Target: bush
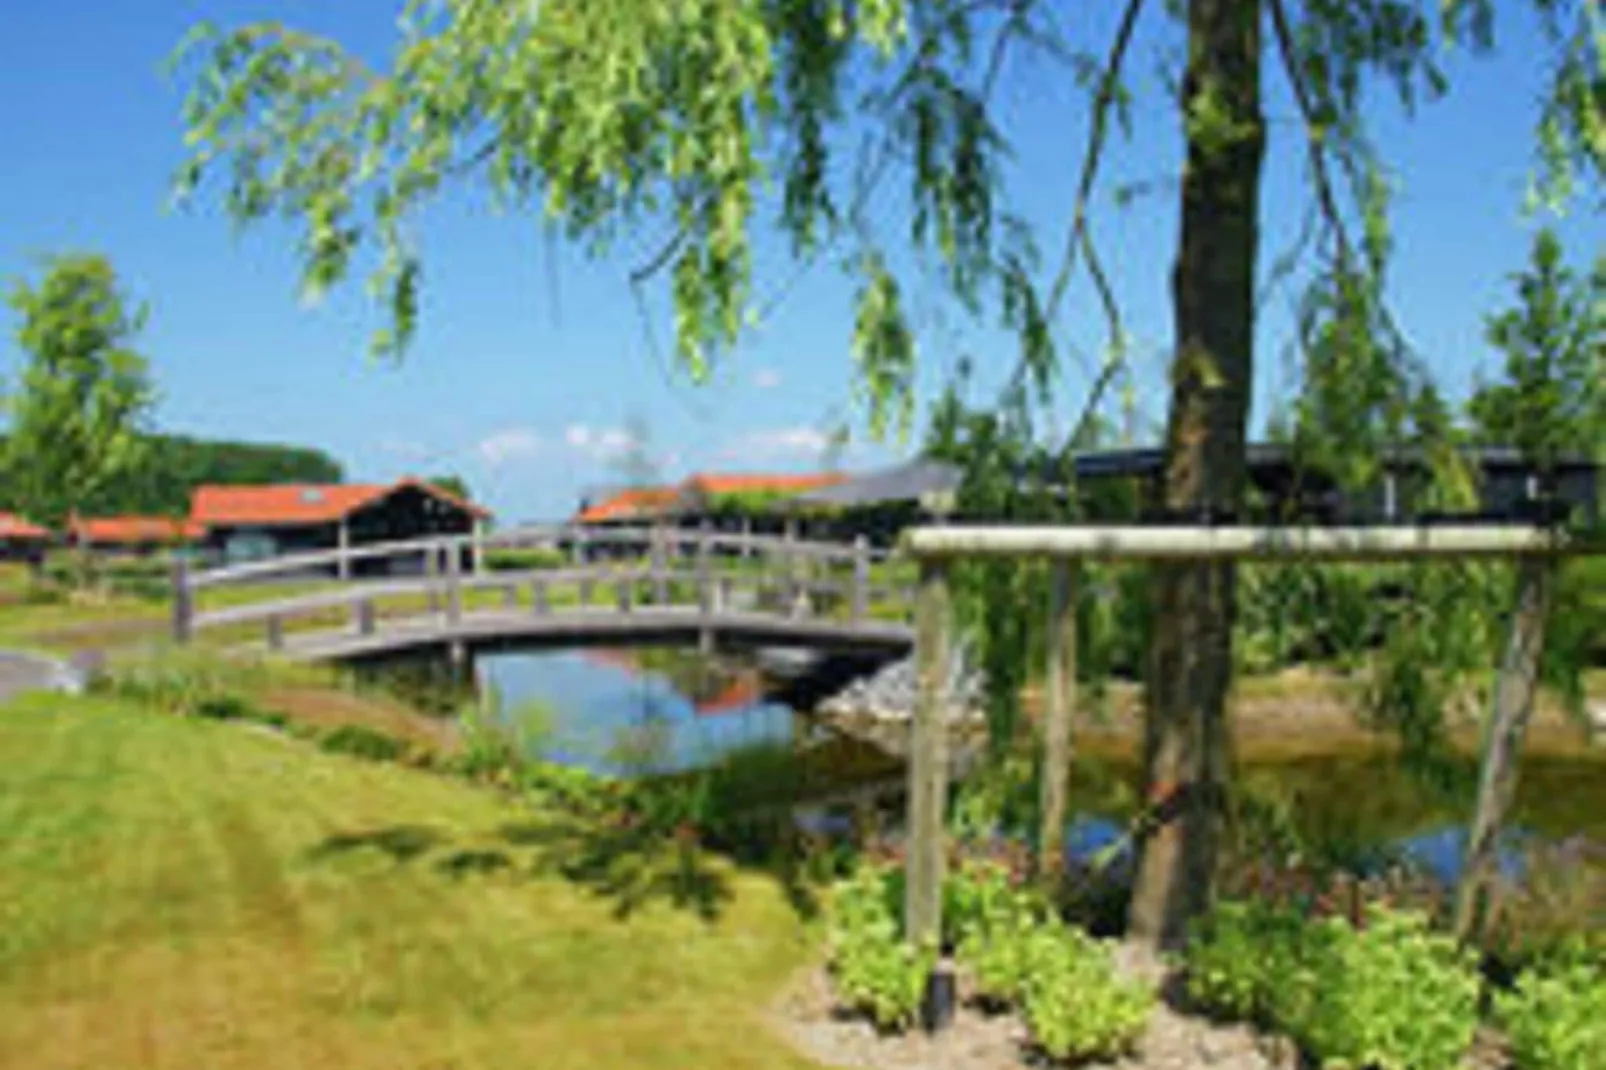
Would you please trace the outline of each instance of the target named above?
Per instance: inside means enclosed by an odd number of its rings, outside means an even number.
[[[1313,955],[1317,998],[1291,1031],[1321,1063],[1375,1067],[1379,1070],[1454,1070],[1472,1046],[1478,1019],[1481,983],[1475,956],[1447,936],[1432,932],[1424,915],[1373,907],[1360,931],[1332,917],[1316,924],[1320,934]]]
[[[258,719],[260,714],[253,704],[236,694],[224,693],[202,697],[194,706],[194,715],[203,718],[215,720],[243,720]]]
[[[530,548],[490,548],[485,551],[484,559],[486,568],[494,572],[510,571],[515,572],[564,568],[569,562],[569,558],[560,551]]]
[[[1472,1042],[1478,1019],[1480,980],[1475,957],[1448,937],[1431,931],[1426,914],[1370,906],[1358,928],[1339,916],[1312,920],[1288,908],[1252,903],[1222,903],[1198,926],[1186,952],[1188,993],[1218,1015],[1251,1020],[1296,1039],[1320,1064],[1374,1067],[1378,1070],[1449,1070],[1459,1064]]]
[[[1079,930],[1056,924],[1039,930],[1030,939],[1029,968],[1024,991],[1024,1015],[1034,1041],[1051,1059],[1075,1062],[1112,1059],[1132,1051],[1145,1031],[1156,1000],[1152,990],[1140,982],[1122,980],[1117,974],[1107,946]]]
[[[1186,987],[1189,997],[1207,1012],[1229,1020],[1246,1020],[1271,1028],[1279,1019],[1299,1014],[1292,1004],[1300,997],[1293,989],[1308,988],[1309,927],[1302,916],[1289,908],[1258,900],[1220,903],[1196,923],[1184,954]]]
[[[937,948],[916,948],[905,941],[899,918],[896,871],[868,865],[837,887],[831,903],[829,965],[842,1001],[853,1011],[866,1014],[882,1029],[907,1028],[917,1018],[927,978],[936,962]]]
[[[319,743],[320,749],[327,752],[347,754],[375,761],[395,761],[404,754],[406,747],[401,741],[366,726],[352,724],[338,727],[322,738]]]
[[[1606,1066],[1606,958],[1589,952],[1579,944],[1522,973],[1512,991],[1495,996],[1495,1013],[1506,1031],[1516,1064],[1524,1070],[1592,1070]]]

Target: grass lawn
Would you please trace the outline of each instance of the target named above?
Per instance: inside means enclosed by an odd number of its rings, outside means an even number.
[[[601,832],[432,774],[336,756],[251,728],[171,717],[105,700],[32,696],[0,710],[0,1063],[7,1067],[227,1068],[766,1067],[804,1066],[757,1019],[768,996],[809,953],[808,929],[774,881],[699,858],[691,868],[668,848],[607,849]],[[563,875],[558,866],[584,856],[609,865]],[[709,910],[671,902],[672,888]]]

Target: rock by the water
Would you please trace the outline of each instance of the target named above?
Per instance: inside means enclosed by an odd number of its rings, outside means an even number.
[[[918,684],[914,657],[910,657],[889,664],[870,676],[860,678],[821,704],[820,711],[833,717],[864,717],[894,722],[911,720],[916,701]],[[949,678],[943,690],[943,708],[949,722],[964,722],[981,719],[984,706],[984,681],[980,673],[968,668],[962,649],[956,649],[952,658]]]

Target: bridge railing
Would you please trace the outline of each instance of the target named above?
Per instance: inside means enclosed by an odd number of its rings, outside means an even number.
[[[323,627],[369,636],[398,619],[451,627],[467,613],[632,613],[648,609],[713,614],[755,612],[791,617],[829,617],[847,622],[907,617],[913,598],[913,573],[902,576],[901,560],[860,540],[847,544],[696,529],[658,528],[585,529],[555,527],[518,529],[484,536],[447,536],[304,553],[191,572],[183,562],[175,564],[172,634],[182,643],[198,633],[261,625],[269,648],[283,647],[287,627]],[[534,548],[559,549],[569,560],[546,567],[494,570],[484,567],[488,551]],[[225,604],[202,608],[203,597]]]

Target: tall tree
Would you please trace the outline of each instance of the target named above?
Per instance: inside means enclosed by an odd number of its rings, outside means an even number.
[[[669,275],[679,356],[695,374],[738,337],[754,306],[751,236],[767,179],[779,175],[778,223],[805,262],[836,251],[858,285],[851,346],[873,433],[908,424],[914,403],[915,337],[904,286],[911,247],[932,260],[966,312],[997,315],[1021,340],[1011,394],[1049,400],[1055,383],[1057,318],[1080,265],[1109,324],[1090,408],[1125,364],[1125,330],[1091,228],[1104,144],[1128,113],[1127,57],[1145,12],[1154,16],[1164,71],[1153,91],[1180,119],[1185,139],[1164,506],[1195,517],[1232,515],[1240,507],[1254,340],[1260,178],[1265,142],[1262,70],[1273,58],[1300,109],[1314,204],[1323,223],[1318,281],[1339,282],[1328,315],[1371,329],[1350,295],[1379,295],[1387,191],[1363,122],[1366,88],[1383,80],[1406,99],[1442,89],[1440,45],[1490,42],[1494,0],[1125,0],[1109,47],[1100,53],[1038,0],[552,0],[538,5],[442,0],[408,5],[400,45],[390,66],[376,71],[333,42],[271,24],[200,33],[186,114],[194,152],[179,181],[187,191],[211,171],[225,169],[230,213],[245,222],[288,214],[304,226],[304,283],[316,292],[345,277],[364,238],[377,249],[374,281],[390,312],[374,342],[383,351],[404,349],[415,327],[422,265],[405,223],[435,193],[453,181],[480,182],[509,204],[539,206],[594,251],[661,221],[669,236],[645,254],[632,282]],[[1148,747],[1150,791],[1167,819],[1146,844],[1132,922],[1142,936],[1174,939],[1208,892],[1235,580],[1232,567],[1159,569]],[[1045,274],[1034,235],[1007,193],[998,88],[1016,50],[1030,50],[1089,93],[1088,145],[1066,200],[1070,223],[1059,266]],[[1599,176],[1605,155],[1597,0],[1532,0],[1556,48],[1539,127],[1541,190],[1554,193]],[[891,234],[868,208],[876,190],[902,173],[908,230]],[[1364,244],[1347,234],[1359,218]]]
[[[446,474],[430,477],[426,480],[430,485],[466,501],[472,498],[466,481],[460,476],[453,474]]]
[[[1469,415],[1482,438],[1516,447],[1536,471],[1547,500],[1554,492],[1558,464],[1567,453],[1606,458],[1606,260],[1582,278],[1566,266],[1559,238],[1547,228],[1536,235],[1528,269],[1514,278],[1517,304],[1487,319],[1488,341],[1505,355],[1503,381],[1480,388],[1469,402]],[[1517,609],[1512,616],[1504,671],[1497,682],[1486,728],[1477,797],[1470,829],[1468,858],[1457,896],[1455,925],[1462,938],[1476,938],[1486,925],[1497,845],[1517,789],[1520,757],[1538,685],[1546,675],[1570,674],[1580,660],[1576,634],[1558,647],[1546,643],[1548,624],[1579,616],[1577,604],[1558,604],[1557,578],[1550,562],[1528,561],[1519,569]]]
[[[14,504],[38,522],[60,529],[72,513],[139,462],[142,428],[154,399],[146,361],[132,346],[147,316],[144,307],[132,307],[109,261],[97,255],[64,255],[49,260],[38,283],[18,282],[8,300],[19,319],[15,340],[28,357],[18,386],[2,399],[12,427],[5,441],[7,478]]]

